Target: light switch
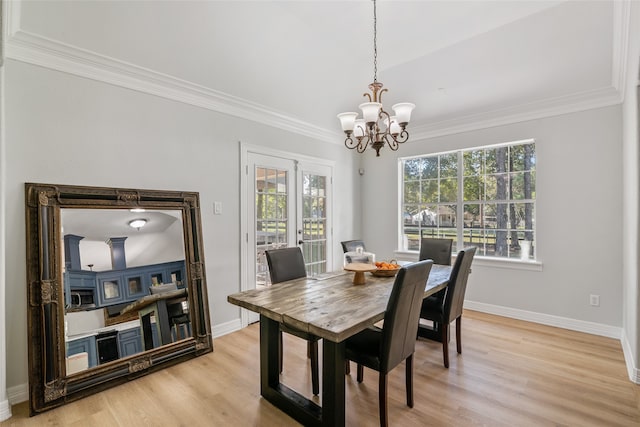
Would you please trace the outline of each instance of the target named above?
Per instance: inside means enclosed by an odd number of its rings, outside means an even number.
[[[214,202],[214,214],[217,215],[221,215],[222,213],[222,202]]]

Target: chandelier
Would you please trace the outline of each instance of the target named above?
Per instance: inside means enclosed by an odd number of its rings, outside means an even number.
[[[388,90],[383,88],[383,84],[377,81],[377,25],[376,0],[373,0],[374,29],[373,33],[374,59],[374,80],[368,87],[372,94],[364,93],[363,96],[368,97],[369,101],[359,105],[364,118],[358,119],[358,112],[345,112],[338,115],[342,128],[346,135],[345,146],[350,149],[355,149],[362,154],[369,145],[376,151],[376,156],[380,156],[379,151],[386,144],[395,152],[398,148],[399,144],[407,141],[409,137],[406,127],[410,120],[411,113],[415,106],[411,103],[399,103],[392,106],[395,115],[391,116],[382,108],[382,94]]]

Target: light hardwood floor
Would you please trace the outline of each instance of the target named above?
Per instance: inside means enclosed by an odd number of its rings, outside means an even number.
[[[421,340],[416,343],[414,381],[415,405],[412,410],[405,405],[404,366],[399,366],[389,375],[389,424],[399,426],[640,426],[640,386],[628,380],[620,341],[466,310],[463,319],[463,354],[457,356],[454,340],[450,344],[450,369],[443,368],[441,347],[438,343]],[[260,397],[258,324],[216,339],[212,353],[34,417],[29,418],[26,402],[12,407],[13,417],[0,426],[189,426],[290,426],[298,424]],[[366,369],[363,384],[357,384],[354,369],[346,381],[347,421],[348,426],[378,426],[377,373]],[[311,395],[310,371],[304,341],[285,334],[283,382],[306,395]]]

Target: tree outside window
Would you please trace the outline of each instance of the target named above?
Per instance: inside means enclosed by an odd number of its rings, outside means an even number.
[[[536,167],[535,142],[529,141],[463,150],[420,157],[401,159],[402,171],[402,210],[401,243],[404,250],[419,250],[421,237],[453,238],[456,250],[469,246],[477,246],[479,255],[491,257],[534,259],[535,235],[535,179]]]

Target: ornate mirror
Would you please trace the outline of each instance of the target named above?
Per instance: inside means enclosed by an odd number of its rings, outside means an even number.
[[[27,250],[30,415],[56,407],[165,367],[213,350],[207,301],[198,193],[91,187],[27,183],[25,187]]]

